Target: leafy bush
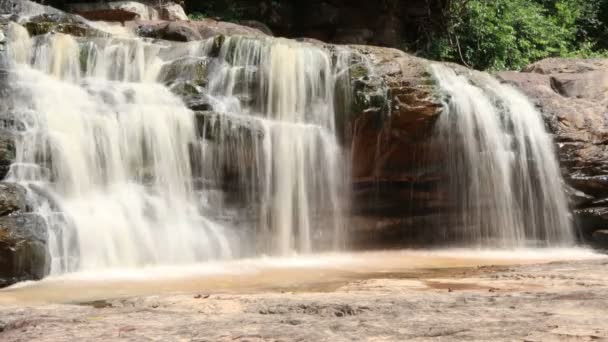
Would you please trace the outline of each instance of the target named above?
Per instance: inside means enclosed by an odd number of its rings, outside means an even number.
[[[237,21],[243,19],[243,9],[239,5],[232,1],[228,0],[217,0],[215,1],[211,1],[197,2],[189,5],[189,7],[193,7],[194,11],[188,16],[192,20],[200,20],[209,17],[218,18],[224,21]]]
[[[451,2],[447,12],[445,30],[436,33],[424,55],[435,59],[455,61],[479,69],[499,70],[504,69],[519,69],[533,62],[547,57],[560,56],[578,56],[587,57],[604,55],[603,47],[598,44],[596,38],[604,29],[599,17],[600,1],[570,0],[459,0]]]

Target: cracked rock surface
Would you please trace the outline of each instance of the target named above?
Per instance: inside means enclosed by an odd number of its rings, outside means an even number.
[[[411,276],[388,275],[349,280],[332,289],[284,291],[265,290],[257,293],[196,293],[110,299],[74,304],[52,304],[4,305],[0,307],[0,340],[5,341],[307,341],[595,341],[608,340],[608,258],[521,266],[490,266],[454,269]]]

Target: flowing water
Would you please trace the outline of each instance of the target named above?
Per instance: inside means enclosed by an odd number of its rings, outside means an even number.
[[[335,213],[342,213],[340,194],[345,184],[338,179],[345,174],[341,168],[341,151],[336,139],[334,100],[335,76],[339,71],[334,68],[329,53],[322,49],[284,39],[257,39],[234,37],[225,40],[219,53],[218,60],[211,68],[209,84],[209,96],[223,114],[224,119],[248,117],[254,117],[264,137],[253,150],[254,161],[250,175],[257,177],[257,188],[250,192],[256,194],[261,207],[260,213],[261,229],[274,233],[264,248],[283,255],[292,251],[309,252],[313,250],[314,240],[327,241],[336,249],[341,243],[341,215]],[[240,168],[244,164],[241,157],[235,166]],[[244,186],[253,181],[240,179]],[[242,137],[236,149],[243,146]],[[220,158],[226,158],[226,153],[219,153]],[[225,146],[221,146],[221,151],[226,151]],[[220,136],[228,135],[224,131]]]
[[[345,82],[353,60],[348,49],[331,50],[283,39],[233,37],[186,43],[155,42],[122,34],[107,38],[81,39],[58,33],[30,37],[24,28],[12,22],[6,31],[9,42],[7,50],[10,118],[5,120],[16,140],[17,157],[6,178],[27,188],[30,201],[49,226],[53,273],[162,265],[190,264],[204,261],[268,255],[283,256],[344,248],[345,240],[343,214],[348,206],[348,153],[339,146],[336,120],[352,100]],[[459,75],[445,66],[431,67],[445,100],[445,112],[437,124],[438,140],[446,147],[448,183],[456,208],[450,212],[453,228],[445,239],[449,241],[463,241],[468,245],[509,247],[570,245],[573,241],[566,202],[553,146],[539,114],[524,96],[484,74]]]
[[[472,244],[499,247],[569,245],[574,244],[574,239],[566,197],[553,143],[544,126],[541,115],[527,98],[510,86],[502,84],[487,74],[475,73],[460,75],[446,66],[433,65],[432,71],[445,97],[444,113],[437,124],[438,142],[445,147],[447,168],[449,181],[448,188],[456,207],[451,214],[450,222],[458,229],[450,237]]]
[[[141,266],[148,264],[180,264],[258,254],[286,255],[296,252],[311,252],[320,248],[338,248],[341,243],[341,209],[338,197],[343,185],[339,159],[341,155],[334,131],[333,91],[336,79],[329,53],[322,49],[285,40],[226,40],[218,51],[214,40],[182,45],[178,48],[129,37],[83,40],[57,33],[30,38],[24,28],[16,24],[9,24],[10,83],[12,95],[12,118],[16,123],[17,157],[6,179],[26,186],[39,214],[45,218],[52,234],[53,272]],[[186,85],[204,94],[214,112],[196,114],[178,97],[162,81],[170,73],[181,72],[180,63],[187,59],[199,61],[205,66],[206,85]],[[253,231],[236,228],[242,212],[232,213],[218,193],[217,186],[227,186],[249,201],[248,208],[256,222]],[[209,131],[216,133],[212,138],[204,135]]]
[[[483,274],[482,279],[491,275],[486,273],[489,269],[480,266],[521,265],[564,261],[601,259],[605,257],[584,249],[548,249],[482,250],[445,249],[441,250],[409,250],[386,252],[344,253],[329,253],[301,256],[256,258],[177,266],[151,266],[135,270],[124,268],[101,271],[87,271],[48,277],[42,281],[21,283],[0,291],[0,305],[16,305],[48,303],[81,303],[95,305],[103,304],[104,300],[126,297],[197,293],[208,294],[240,294],[286,292],[331,292],[340,289],[346,292],[349,284],[375,278],[370,284],[373,289],[387,291],[380,283],[397,279],[410,281],[409,285],[403,282],[398,287],[399,292],[410,286],[423,289],[425,280],[441,281],[446,278],[456,278],[475,279],[477,274]]]

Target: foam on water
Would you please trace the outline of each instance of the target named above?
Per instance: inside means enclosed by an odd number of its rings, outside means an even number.
[[[392,272],[424,268],[442,268],[499,264],[505,265],[600,259],[606,256],[585,248],[565,248],[521,249],[503,250],[453,248],[449,249],[411,250],[347,253],[330,253],[284,257],[261,257],[227,261],[216,261],[178,266],[164,265],[133,268],[117,268],[109,270],[83,271],[53,276],[43,279],[41,283],[54,283],[67,281],[86,282],[100,282],[127,281],[132,282],[179,279],[184,280],[220,276],[255,275],[266,271],[281,270],[337,270],[357,272],[369,272],[373,271]],[[15,285],[12,288],[38,284],[39,282],[28,282]]]

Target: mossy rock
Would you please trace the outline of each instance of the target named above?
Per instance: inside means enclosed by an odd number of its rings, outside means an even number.
[[[12,164],[16,157],[16,148],[15,143],[12,137],[4,130],[0,130],[0,177],[4,178],[10,169],[10,165]]]
[[[366,76],[353,82],[353,109],[356,113],[360,113],[371,110],[378,111],[387,114],[389,107],[389,103],[388,88],[380,78],[376,77],[370,77]]]
[[[78,24],[64,24],[52,22],[29,22],[24,24],[24,26],[28,31],[31,36],[41,35],[53,32],[67,34],[78,37],[95,37],[104,36],[101,32],[92,29]]]
[[[48,249],[48,234],[45,221],[39,216],[34,214],[20,214],[0,218],[0,287],[7,286],[20,281],[41,279],[49,273],[50,269],[50,255]]]
[[[253,117],[249,118],[238,117],[210,111],[200,111],[195,113],[195,117],[199,136],[211,141],[237,142],[246,146],[252,146],[256,140],[263,140],[265,132],[263,127],[257,119]]]
[[[160,73],[160,81],[170,86],[181,81],[186,81],[193,85],[199,86],[203,87],[207,85],[208,67],[208,60],[203,58],[191,57],[184,57],[186,58],[181,58],[163,66],[163,67]]]
[[[183,98],[183,99],[187,99],[201,94],[202,90],[199,86],[189,81],[180,81],[172,84],[170,88],[173,93]]]
[[[223,35],[218,35],[213,38],[213,44],[210,52],[210,56],[213,57],[218,57],[220,53],[222,47],[226,39],[227,38]]]
[[[67,34],[78,37],[106,37],[108,34],[93,28],[82,20],[78,20],[77,17],[67,15],[45,14],[33,17],[23,25],[28,31],[31,36],[47,34],[53,32]]]

